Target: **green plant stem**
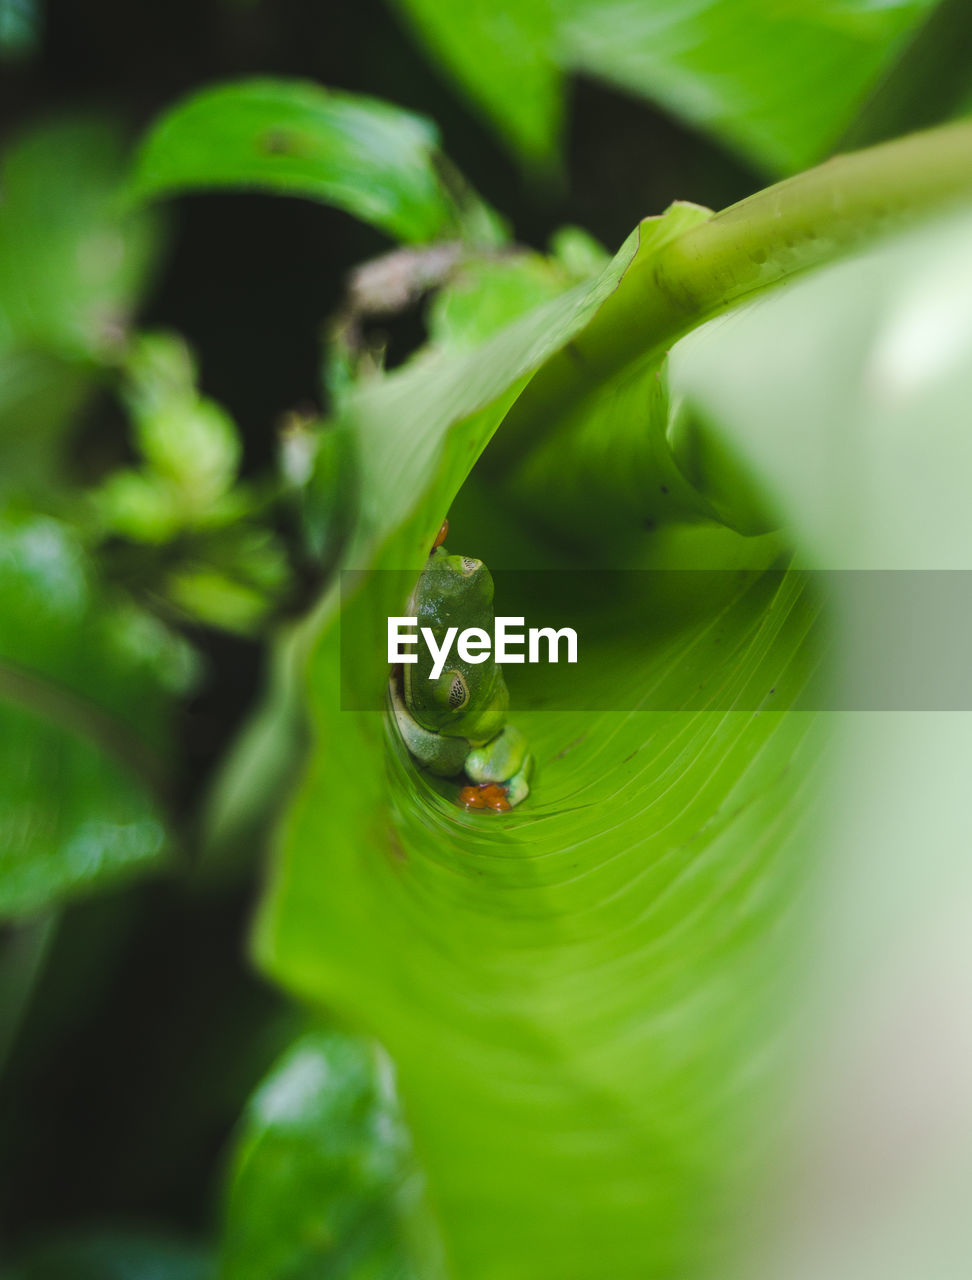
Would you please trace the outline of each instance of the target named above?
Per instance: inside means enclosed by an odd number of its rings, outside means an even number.
[[[965,123],[914,135],[856,153],[840,156],[738,203],[678,239],[666,249],[654,276],[659,289],[694,321],[746,295],[863,246],[877,238],[972,195],[972,125]]]
[[[587,330],[547,363],[513,407],[498,438],[500,457],[516,442],[535,444],[570,410],[626,366],[658,354],[697,325],[762,290],[863,247],[919,220],[972,198],[972,123],[962,122],[839,157],[764,190],[711,217],[698,222],[658,250],[635,254],[623,288],[609,298]],[[643,241],[651,229],[651,219],[640,230]]]

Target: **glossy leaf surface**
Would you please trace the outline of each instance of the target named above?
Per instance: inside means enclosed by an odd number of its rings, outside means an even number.
[[[436,129],[429,121],[378,100],[331,91],[300,81],[249,80],[203,91],[167,112],[150,132],[142,145],[133,181],[134,194],[142,199],[200,189],[247,188],[305,197],[342,208],[407,243],[457,236],[462,228],[462,212],[440,176]],[[489,228],[489,217],[483,213],[482,230]]]
[[[380,1278],[411,1276],[404,1224],[406,1210],[414,1207],[416,1186],[407,1141],[397,1109],[388,1065],[366,1041],[336,1032],[312,1032],[295,1041],[251,1099],[238,1136],[230,1175],[223,1242],[222,1275],[225,1280],[264,1280],[268,1277],[312,1277],[327,1274]]]

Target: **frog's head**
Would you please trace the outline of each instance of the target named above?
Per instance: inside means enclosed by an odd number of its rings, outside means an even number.
[[[439,627],[458,626],[461,630],[467,627],[481,625],[491,626],[494,589],[491,574],[482,561],[471,557],[449,554],[442,546],[433,551],[419,579],[413,598],[413,611],[419,619],[419,626]]]

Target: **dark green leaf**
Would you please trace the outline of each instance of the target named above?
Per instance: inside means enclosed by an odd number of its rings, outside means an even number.
[[[250,80],[203,91],[171,110],[155,125],[140,150],[133,180],[135,196],[142,199],[207,188],[245,187],[314,199],[343,209],[408,243],[460,235],[465,214],[443,183],[437,149],[437,132],[429,121],[377,100],[325,90],[317,85],[296,81]],[[468,217],[479,233],[495,234],[497,226],[472,199]]]
[[[39,348],[71,358],[105,358],[117,353],[132,307],[144,282],[155,236],[144,215],[124,215],[119,206],[118,187],[123,152],[114,130],[104,124],[71,121],[34,130],[5,151],[2,163],[3,202],[0,206],[0,355],[15,346]]]
[[[972,11],[964,0],[939,0],[917,32],[883,76],[861,111],[840,140],[841,150],[859,147],[894,137],[917,128],[926,128],[972,111],[968,51],[972,41]]]
[[[161,796],[168,776],[169,700],[185,687],[193,671],[190,656],[159,624],[123,601],[113,601],[97,589],[78,543],[66,527],[46,517],[8,517],[4,520],[0,570],[3,628],[0,634],[0,753],[3,757],[0,772],[0,915],[32,913],[62,899],[161,865],[167,844]]]
[[[203,623],[246,634],[259,629],[288,587],[288,571],[282,545],[258,517],[268,498],[238,479],[242,447],[235,424],[221,406],[198,392],[191,355],[183,342],[170,334],[142,334],[131,345],[125,360],[125,395],[131,410],[142,466],[113,470],[93,496],[92,508],[102,537],[160,550],[136,556],[132,587],[181,619],[188,616]]]
[[[562,73],[555,54],[556,18],[552,6],[532,0],[521,3],[492,3],[488,0],[474,0],[461,6],[447,6],[440,0],[396,0],[396,8],[400,8],[437,58],[479,106],[485,107],[503,136],[529,162],[549,167],[562,139],[564,112]]]
[[[246,1111],[233,1158],[223,1238],[222,1273],[224,1280],[307,1280],[324,1275],[357,1280],[402,1280],[414,1274],[407,1260],[403,1213],[414,1206],[414,1175],[387,1064],[369,1042],[334,1032],[303,1035],[286,1053],[254,1095]]]
[[[645,97],[730,145],[768,172],[791,171],[820,158],[834,142],[901,41],[932,7],[932,0],[877,6],[870,2],[774,4],[764,0],[709,0],[689,6],[681,0],[644,0],[639,5],[600,0],[500,0],[499,4],[481,0],[459,6],[438,0],[396,0],[428,46],[527,161],[549,163],[560,149],[565,72],[591,74]]]
[[[0,490],[33,493],[60,474],[60,439],[91,388],[96,364],[114,362],[124,341],[131,310],[145,282],[157,238],[147,217],[121,214],[116,193],[123,151],[112,128],[98,123],[62,122],[32,131],[10,145],[2,157],[0,216]]]

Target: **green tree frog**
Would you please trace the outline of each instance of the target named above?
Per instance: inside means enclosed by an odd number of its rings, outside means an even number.
[[[390,681],[390,697],[399,731],[413,758],[437,776],[452,777],[464,772],[473,785],[462,788],[461,800],[467,807],[505,810],[518,804],[527,796],[533,761],[523,733],[507,723],[509,699],[505,678],[491,655],[480,663],[465,662],[457,651],[450,652],[447,667],[432,680],[433,659],[428,647],[419,640],[416,663],[404,663]],[[494,584],[489,570],[479,559],[449,554],[437,541],[409,602],[408,614],[417,618],[419,636],[423,627],[429,628],[440,646],[449,628],[480,628],[492,634]]]

